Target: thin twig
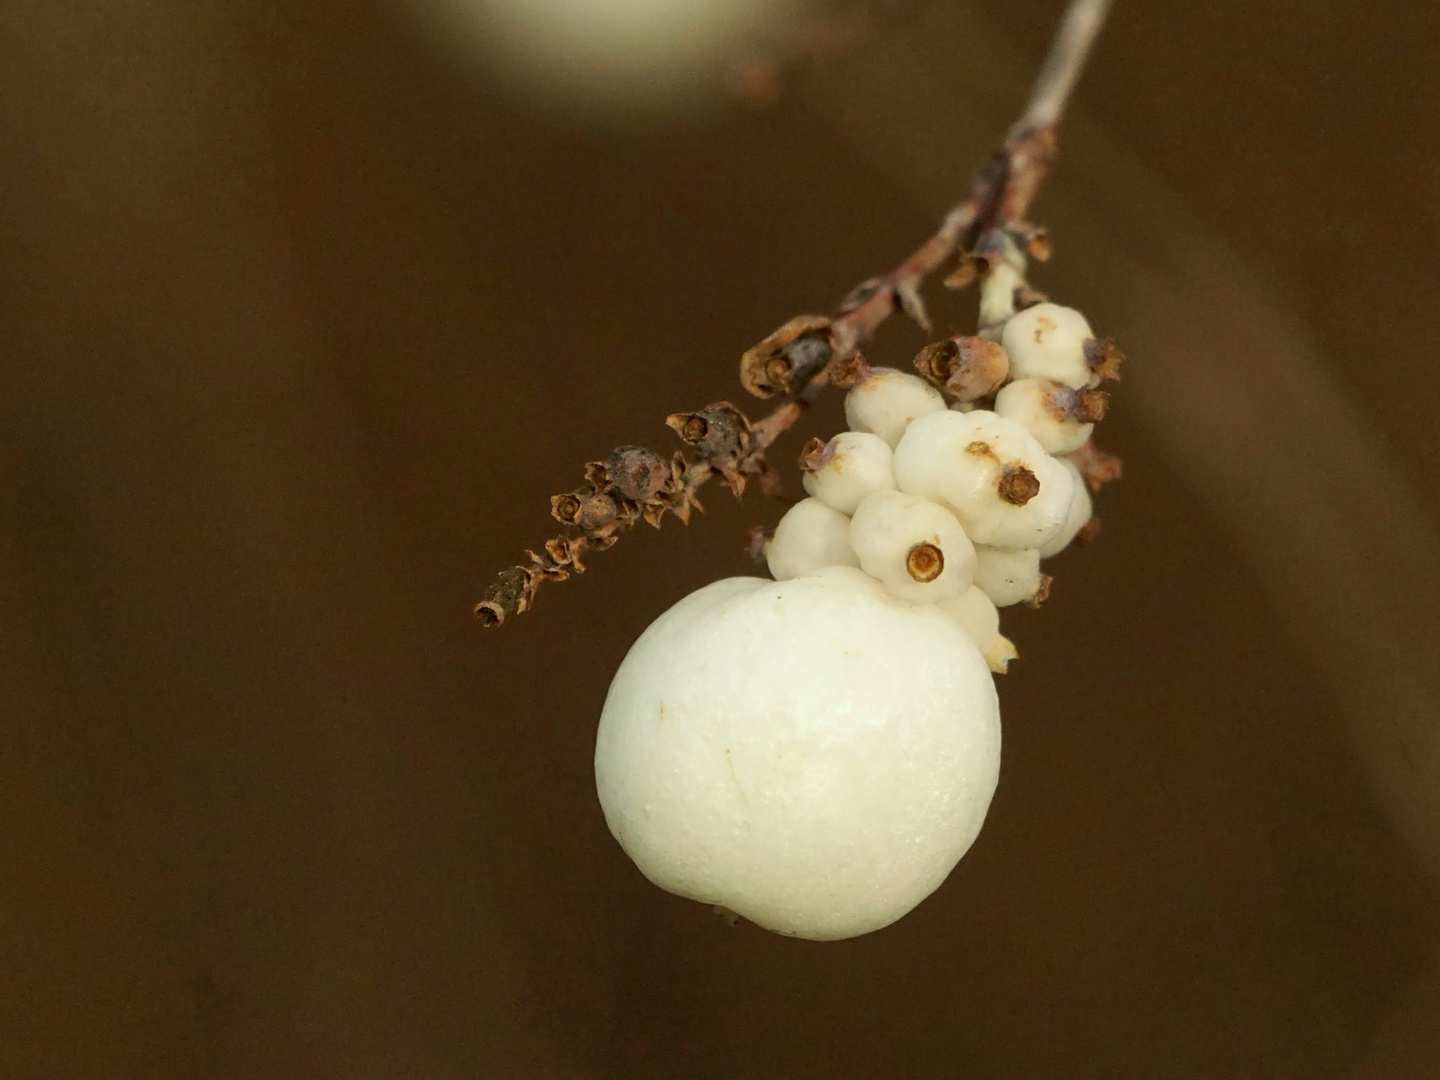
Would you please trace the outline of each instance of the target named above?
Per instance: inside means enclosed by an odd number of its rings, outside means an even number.
[[[889,274],[862,283],[846,297],[834,319],[811,316],[796,318],[744,355],[740,377],[748,390],[764,398],[785,391],[787,399],[754,425],[727,402],[670,418],[668,422],[695,456],[674,455],[670,460],[638,447],[619,448],[608,460],[587,465],[585,486],[570,494],[552,497],[552,516],[580,531],[552,539],[526,563],[503,572],[474,611],[489,626],[529,609],[541,583],[583,572],[582,555],[606,548],[642,520],[657,527],[667,512],[686,522],[699,503],[698,490],[718,473],[738,496],[752,476],[768,491],[778,492],[778,477],[765,454],[828,386],[834,385],[865,343],[897,308],[928,330],[931,326],[919,291],[922,284],[960,251],[967,251],[999,229],[1020,236],[1043,236],[1022,222],[1054,155],[1058,120],[1107,12],[1111,0],[1072,0],[1021,118],[1011,128],[1002,148],[978,173],[968,197],[948,212],[936,232]]]
[[[1106,19],[1112,0],[1072,0],[1034,85],[1028,107],[1012,131],[1045,127],[1059,122],[1071,92],[1079,77],[1092,50],[1094,41]]]

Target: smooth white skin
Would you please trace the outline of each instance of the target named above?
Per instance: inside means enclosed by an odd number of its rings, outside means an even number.
[[[877,435],[893,448],[897,445],[909,424],[918,417],[945,410],[947,406],[941,393],[918,376],[890,368],[878,367],[871,369],[865,377],[847,392],[844,403],[847,426],[853,431],[869,432]]]
[[[819,940],[848,938],[884,927],[907,913],[941,884],[978,835],[998,779],[1001,739],[997,697],[986,663],[970,638],[937,607],[899,602],[858,569],[834,568],[781,583],[748,578],[719,581],[687,597],[661,616],[636,642],[614,678],[600,719],[595,758],[598,795],[610,830],[647,878],[663,889],[706,903],[718,904],[778,933]]]
[[[807,492],[841,513],[852,514],[867,495],[882,491],[893,491],[896,487],[893,469],[893,452],[890,445],[872,432],[841,432],[827,443],[828,458],[822,468],[803,474],[802,481]]]
[[[1052,539],[1063,529],[1074,494],[1074,478],[1061,462],[1047,454],[1021,424],[988,411],[961,413],[948,410],[919,418],[911,424],[895,451],[894,470],[900,490],[937,502],[954,512],[975,544],[1022,549],[1038,548]],[[997,488],[1004,465],[1023,465],[1033,472],[1040,485],[1037,494],[1020,507],[1001,499]],[[968,448],[983,442],[991,452],[978,454]]]
[[[974,586],[987,595],[997,608],[1009,606],[1032,599],[1039,591],[1042,579],[1040,568],[1040,552],[1036,550],[1018,550],[977,546]]]
[[[1076,451],[1089,439],[1094,427],[1093,423],[1082,423],[1063,415],[1058,415],[1052,405],[1055,389],[1064,387],[1050,380],[1023,379],[1007,384],[998,392],[993,410],[997,415],[1014,420],[1024,426],[1046,452],[1052,455],[1066,454]]]
[[[940,608],[953,618],[967,634],[982,650],[999,632],[999,613],[995,605],[979,588],[972,585],[964,594],[941,602]]]
[[[998,609],[988,596],[977,587],[973,586],[958,597],[940,601],[937,606],[957,623],[960,627],[979,647],[992,672],[1003,673],[1008,669],[1008,664],[1018,656],[1014,645],[999,632],[1000,621]]]
[[[1036,378],[1054,380],[1076,389],[1099,384],[1084,358],[1084,343],[1095,336],[1081,312],[1046,301],[1016,313],[1004,325],[1000,341],[1010,358],[1010,372],[1013,379]]]
[[[768,568],[775,580],[787,580],[827,566],[860,566],[859,560],[850,543],[850,518],[813,497],[798,502],[783,516],[765,550]]]
[[[691,100],[746,48],[747,40],[783,23],[793,12],[794,0],[409,0],[409,5],[447,48],[468,59],[477,59],[549,103],[630,122],[670,115]]]
[[[936,503],[896,491],[874,493],[862,501],[850,523],[850,544],[859,558],[860,568],[883,584],[893,596],[916,603],[932,603],[964,593],[970,586],[975,567],[975,547],[954,515]],[[906,568],[910,550],[921,543],[937,546],[943,557],[943,571],[931,582],[916,581]]]
[[[1070,510],[1063,528],[1057,535],[1039,549],[1041,558],[1047,559],[1057,555],[1072,543],[1082,528],[1089,523],[1093,516],[1093,504],[1090,492],[1078,467],[1067,459],[1061,459],[1063,464],[1071,472],[1075,491]]]

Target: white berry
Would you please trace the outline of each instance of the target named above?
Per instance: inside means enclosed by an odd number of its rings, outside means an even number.
[[[1093,504],[1091,495],[1077,466],[1066,458],[1061,461],[1073,475],[1075,494],[1064,526],[1057,535],[1039,549],[1042,560],[1058,554],[1071,544],[1082,529],[1091,521],[1093,514]]]
[[[1070,453],[1078,449],[1090,438],[1094,424],[1077,418],[1084,413],[1081,392],[1060,382],[1028,378],[1009,383],[1000,390],[995,401],[994,410],[997,415],[1014,420],[1025,427],[1047,453],[1054,455]]]
[[[1085,344],[1095,336],[1084,316],[1076,310],[1045,301],[1018,312],[1006,322],[1002,334],[1002,344],[1010,358],[1011,376],[1016,379],[1033,378],[1053,380],[1075,388],[1097,385],[1099,380],[1092,372],[1085,355]]]
[[[747,578],[719,581],[685,598],[658,619],[635,643],[614,678],[600,719],[595,758],[597,788],[609,829],[646,877],[665,890],[731,910],[777,933],[822,940],[842,939],[879,929],[904,915],[939,886],[979,833],[997,781],[1001,743],[998,705],[991,675],[971,638],[935,606],[900,603],[859,570],[834,568],[780,583]]]
[[[817,456],[814,466],[803,474],[802,482],[807,492],[841,513],[852,514],[866,496],[876,492],[895,490],[892,447],[878,436],[868,432],[842,432],[831,439]]]
[[[975,548],[955,516],[939,504],[897,491],[873,493],[862,501],[850,523],[850,544],[859,558],[860,568],[883,583],[892,595],[916,603],[929,603],[962,594],[970,586],[975,566]]]
[[[1034,599],[1041,591],[1043,579],[1040,569],[1040,554],[1038,550],[1019,550],[981,546],[976,546],[977,560],[973,583],[998,607],[1005,607]]]
[[[1018,654],[1012,642],[1001,634],[999,628],[999,613],[993,601],[977,587],[973,586],[960,596],[941,601],[938,607],[953,619],[979,647],[991,670],[998,674],[1006,673],[1009,664]]]
[[[1050,540],[1063,528],[1074,492],[1074,477],[1056,458],[1050,457],[1020,423],[983,410],[961,413],[949,410],[916,419],[895,450],[894,471],[901,490],[942,504],[954,513],[975,543],[1026,549],[1037,548]]]
[[[809,498],[798,502],[783,516],[765,550],[768,567],[775,580],[791,579],[826,566],[859,566],[859,561],[849,542],[850,521],[848,517],[817,499]]]
[[[859,382],[848,391],[844,404],[847,425],[853,431],[874,433],[893,448],[898,443],[908,424],[917,417],[944,410],[947,406],[941,393],[918,376],[890,368],[869,368]]]

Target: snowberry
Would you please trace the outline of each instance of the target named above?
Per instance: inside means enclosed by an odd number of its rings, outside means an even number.
[[[945,401],[940,392],[917,376],[890,368],[867,368],[860,379],[847,393],[844,404],[847,424],[852,431],[874,433],[893,448],[899,441],[909,423],[917,417],[946,409]]]
[[[1010,359],[1010,372],[1014,379],[1035,378],[1053,380],[1077,389],[1098,384],[1099,380],[1092,371],[1086,357],[1086,342],[1093,340],[1093,332],[1083,315],[1076,310],[1045,301],[1018,312],[1004,324],[1001,341]]]
[[[807,492],[843,514],[853,514],[863,498],[875,492],[895,490],[891,446],[878,436],[867,432],[842,432],[834,437],[821,449],[807,456],[803,485]]]
[[[930,603],[963,593],[971,585],[975,564],[974,546],[954,515],[936,503],[897,491],[873,493],[861,502],[850,523],[850,541],[863,571],[882,582],[893,596],[916,603]]]
[[[999,608],[1035,599],[1041,592],[1044,585],[1044,577],[1040,570],[1040,552],[1034,549],[1022,550],[981,546],[976,547],[977,562],[973,583]]]
[[[1039,549],[1041,558],[1046,559],[1058,554],[1068,546],[1091,520],[1093,515],[1093,505],[1091,495],[1079,469],[1073,462],[1067,459],[1061,459],[1063,464],[1071,471],[1074,479],[1075,493],[1065,524],[1058,534]]]
[[[850,521],[848,517],[815,498],[808,498],[797,503],[782,517],[764,551],[772,577],[778,580],[793,578],[825,566],[859,566],[859,561],[851,547],[849,537]]]
[[[1000,634],[998,609],[992,600],[977,587],[973,586],[960,596],[941,601],[938,607],[953,619],[979,647],[991,670],[996,673],[1006,673],[1009,663],[1018,656],[1012,641]]]
[[[1026,427],[1045,451],[1053,455],[1070,453],[1080,448],[1090,437],[1095,421],[1104,418],[1109,396],[1102,391],[1088,389],[1078,390],[1056,381],[1028,378],[1011,382],[1000,390],[995,401],[994,410],[996,414],[1016,421]]]
[[[633,646],[613,680],[600,721],[595,756],[597,789],[609,829],[646,877],[665,890],[729,909],[773,931],[817,940],[843,939],[878,929],[903,916],[937,887],[976,839],[998,779],[1001,734],[994,683],[978,648],[953,620],[934,606],[899,602],[858,569],[833,568],[783,582],[743,578],[718,581],[689,596],[658,618]]]
[[[949,410],[921,417],[910,425],[895,452],[893,467],[900,490],[939,503],[952,511],[975,543],[1022,549],[1037,548],[1053,538],[1065,523],[1075,488],[1073,474],[1047,453],[1021,424],[982,409],[964,413]]]
[[[981,336],[991,340],[1002,340],[1002,328],[1015,313],[1015,292],[1025,283],[1022,273],[1006,259],[997,259],[982,280],[979,310],[979,332]]]

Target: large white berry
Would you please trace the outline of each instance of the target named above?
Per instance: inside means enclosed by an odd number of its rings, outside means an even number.
[[[992,677],[976,645],[939,607],[900,602],[858,569],[834,568],[780,583],[748,578],[719,581],[687,597],[661,616],[635,643],[614,678],[600,719],[595,760],[598,793],[610,830],[646,877],[666,890],[707,903],[722,905],[772,931],[814,939],[842,939],[878,929],[903,916],[941,883],[978,835],[998,778],[1001,724]]]
[[[1040,555],[1042,559],[1053,557],[1069,546],[1084,527],[1093,519],[1093,501],[1089,490],[1078,467],[1068,459],[1061,459],[1063,463],[1072,474],[1074,482],[1075,493],[1065,524],[1058,534],[1040,548]]]
[[[802,478],[805,491],[842,513],[851,515],[866,496],[876,492],[895,490],[891,445],[873,433],[848,431],[835,435],[816,456]]]
[[[794,505],[781,519],[765,550],[768,568],[777,581],[793,578],[826,566],[859,566],[859,561],[851,546],[849,537],[850,521],[848,517],[817,499],[807,498]]]
[[[960,596],[941,601],[938,607],[953,619],[979,647],[991,670],[998,674],[1006,673],[1010,662],[1017,657],[1017,650],[1009,639],[1000,634],[999,612],[992,600],[977,587],[973,586]]]
[[[933,602],[963,593],[970,586],[975,566],[975,547],[954,515],[939,504],[895,490],[868,495],[859,505],[850,524],[850,543],[859,559],[860,568],[883,583],[894,596],[917,603]]]
[[[948,410],[919,418],[909,426],[894,455],[894,470],[900,490],[943,504],[955,514],[975,543],[1026,549],[1039,547],[1055,536],[1064,525],[1074,493],[1074,478],[1061,462],[1047,454],[1022,425],[983,409],[965,413]]]
[[[851,430],[876,434],[893,448],[899,441],[909,423],[917,417],[943,410],[947,407],[941,393],[918,376],[890,368],[878,367],[868,369],[858,382],[846,394],[844,405],[847,424]]]
[[[1075,388],[1097,385],[1099,380],[1092,371],[1085,354],[1086,342],[1095,337],[1084,315],[1073,309],[1045,301],[1025,309],[1012,316],[1004,325],[1001,341],[1009,357],[1012,379],[1032,378],[1053,380]]]
[[[1024,550],[977,546],[974,584],[999,608],[1035,599],[1041,591],[1044,579],[1040,569],[1040,552],[1034,549]]]
[[[1070,453],[1078,449],[1089,439],[1094,427],[1092,401],[1105,401],[1103,392],[1076,389],[1055,381],[1027,378],[1012,382],[1003,387],[996,396],[994,411],[997,415],[1015,420],[1028,430],[1047,453],[1054,455]],[[1103,405],[1098,410],[1103,415]]]

